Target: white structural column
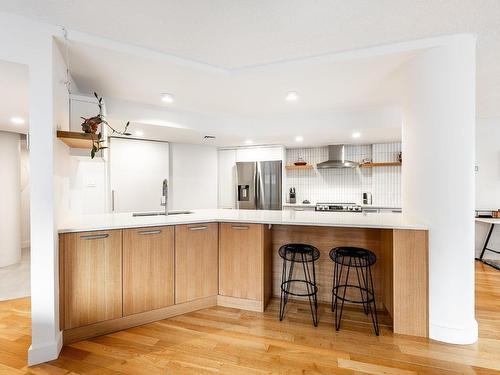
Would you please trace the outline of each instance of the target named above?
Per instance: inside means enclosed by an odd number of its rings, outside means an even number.
[[[55,206],[54,187],[54,144],[55,140],[53,82],[53,35],[60,33],[59,29],[30,21],[24,18],[0,13],[0,59],[27,65],[29,69],[30,145],[30,174],[31,180],[30,201],[31,245],[31,295],[32,343],[28,353],[28,361],[30,365],[57,358],[62,344],[58,321],[57,236],[54,210]]]
[[[471,35],[458,35],[446,39],[445,44],[421,52],[407,64],[404,70],[405,83],[403,113],[403,153],[404,167],[402,171],[402,201],[405,215],[426,222],[429,226],[429,308],[430,338],[441,341],[460,344],[474,343],[477,339],[477,325],[474,315],[474,177],[475,141],[475,37]]]
[[[2,225],[0,225],[0,267],[8,266],[19,262],[21,258],[21,218],[20,214],[21,208],[20,169],[20,135],[15,133],[0,132],[0,174],[1,178],[0,191],[0,214],[3,219]]]
[[[57,239],[55,224],[54,179],[54,130],[53,97],[52,37],[47,37],[43,42],[44,46],[41,50],[42,59],[30,65],[30,166],[32,186],[30,191],[31,209],[31,278],[32,338],[32,344],[29,350],[29,363],[34,364],[57,358],[61,347],[61,336],[58,323],[58,306]]]

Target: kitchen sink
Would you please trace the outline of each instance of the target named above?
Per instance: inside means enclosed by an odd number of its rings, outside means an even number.
[[[165,212],[163,211],[158,211],[154,212],[141,212],[133,213],[132,215],[133,217],[152,216],[158,216],[165,215]],[[188,214],[192,214],[195,212],[189,211],[169,211],[168,214],[168,216],[173,215]]]

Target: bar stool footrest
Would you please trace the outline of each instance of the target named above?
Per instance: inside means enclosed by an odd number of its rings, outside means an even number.
[[[281,291],[286,294],[295,296],[306,297],[314,296],[316,295],[318,291],[318,287],[313,283],[305,280],[296,279],[292,279],[281,283]],[[291,292],[285,288],[288,284],[293,285],[293,283],[301,284],[305,284],[306,289],[308,284],[310,289],[311,288],[312,292],[310,293],[297,293]]]
[[[360,304],[371,303],[375,301],[373,292],[370,291],[357,285],[348,284],[346,285],[340,285],[333,287],[332,292],[332,293],[338,300],[352,303],[356,303]],[[348,289],[346,288],[351,288],[356,289],[370,297],[365,300],[351,300],[342,296],[338,291],[340,289]]]

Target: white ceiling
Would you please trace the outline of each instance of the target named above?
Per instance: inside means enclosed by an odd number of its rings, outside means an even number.
[[[347,61],[333,61],[329,59],[319,59],[298,63],[287,63],[237,71],[224,71],[194,67],[190,64],[122,50],[114,46],[103,48],[72,40],[70,32],[70,42],[58,41],[63,56],[68,56],[70,71],[79,92],[89,94],[96,91],[105,98],[108,118],[116,126],[131,120],[133,132],[140,129],[145,137],[166,139],[176,142],[200,143],[204,135],[215,135],[217,139],[208,143],[220,146],[240,146],[250,139],[256,144],[283,144],[296,147],[295,136],[300,135],[304,137],[303,145],[310,145],[358,141],[366,143],[400,140],[401,134],[401,119],[399,110],[393,109],[398,102],[387,82],[404,62],[413,57],[418,52],[402,52],[376,56],[351,58]],[[173,104],[162,104],[159,97],[161,92],[170,92],[176,96]],[[299,100],[292,103],[285,101],[288,90],[298,90]],[[351,137],[353,131],[360,131],[363,136],[355,141]],[[150,127],[162,123],[162,129]]]
[[[189,65],[121,52],[72,41],[68,46],[59,42],[63,57],[67,55],[66,48],[68,48],[70,72],[80,92],[89,93],[96,91],[102,96],[153,105],[161,105],[160,94],[165,91],[175,95],[175,103],[162,106],[167,110],[184,111],[215,115],[250,116],[254,117],[332,111],[346,111],[393,105],[397,104],[391,96],[385,81],[406,61],[414,56],[415,52],[405,52],[333,62],[328,60],[297,64],[280,64],[279,68],[273,66],[236,72],[223,72],[193,68]],[[295,102],[286,102],[285,97],[289,90],[296,90],[300,98]]]
[[[29,111],[28,104],[28,93],[29,75],[27,66],[6,62],[0,60],[0,131],[7,131],[23,133],[27,132],[28,126]],[[19,117],[26,120],[25,124],[15,124],[11,122],[11,117]]]
[[[312,2],[297,0],[246,1],[228,0],[197,1],[153,0],[146,1],[124,0],[105,1],[97,0],[20,0],[16,1],[0,0],[0,9],[88,33],[135,45],[209,65],[233,69],[301,58],[400,41],[453,33],[469,32],[478,34],[478,50],[477,101],[479,117],[500,116],[500,1],[496,0],[358,0],[342,1],[320,0]]]

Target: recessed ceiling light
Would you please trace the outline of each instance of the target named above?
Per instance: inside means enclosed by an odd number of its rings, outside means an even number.
[[[161,101],[165,102],[166,103],[170,103],[174,102],[174,96],[172,94],[166,93],[162,93],[161,96]]]
[[[304,140],[303,136],[296,136],[295,139],[296,142],[302,142]]]
[[[144,134],[144,132],[140,130],[137,130],[133,133],[137,136],[142,137]]]
[[[352,135],[353,138],[359,138],[361,135],[361,133],[359,132],[353,132]]]
[[[20,125],[20,124],[24,124],[25,122],[24,118],[20,117],[12,117],[11,120],[12,123]]]
[[[249,145],[253,144],[253,141],[251,140],[245,140],[245,144]]]
[[[289,101],[296,101],[298,98],[298,93],[295,91],[290,91],[287,93],[286,100]]]

